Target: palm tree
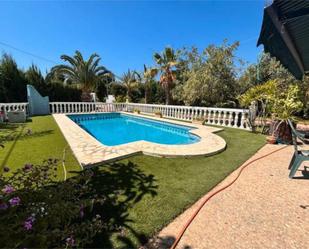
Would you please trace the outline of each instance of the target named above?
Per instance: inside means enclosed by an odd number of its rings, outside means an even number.
[[[145,103],[148,103],[149,101],[151,89],[151,83],[153,82],[154,78],[157,74],[158,73],[158,69],[156,68],[147,68],[145,64],[143,74],[142,81],[145,85]]]
[[[171,90],[174,86],[176,78],[176,71],[175,67],[178,63],[177,61],[177,57],[173,49],[168,47],[161,53],[162,54],[156,53],[154,55],[154,59],[158,66],[161,73],[160,79],[160,83],[163,88],[165,92],[166,101],[166,105],[171,104],[172,101]]]
[[[68,64],[57,65],[51,69],[50,77],[58,76],[60,75],[64,77],[64,83],[68,83],[77,85],[77,87],[82,89],[83,93],[83,99],[89,101],[90,93],[92,91],[96,91],[97,87],[100,83],[110,81],[111,78],[113,78],[113,74],[103,66],[99,65],[101,59],[100,56],[95,53],[90,56],[88,60],[84,60],[82,55],[78,50],[73,57],[67,55],[63,55],[59,58],[68,63]]]
[[[127,96],[126,96],[128,101],[131,101],[131,96],[132,90],[136,89],[138,85],[139,80],[139,76],[137,72],[135,71],[131,71],[129,68],[128,71],[122,74],[122,75],[120,78],[120,79],[122,83],[125,87],[127,91]]]

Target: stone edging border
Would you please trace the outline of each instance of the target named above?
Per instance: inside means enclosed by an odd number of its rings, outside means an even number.
[[[214,133],[223,130],[219,128],[212,127],[179,121],[130,113],[125,112],[125,114],[173,124],[197,128],[189,132],[200,137],[200,141],[196,143],[184,145],[167,145],[154,143],[146,141],[138,141],[115,146],[106,146],[100,142],[80,127],[65,114],[52,114],[55,120],[78,161],[82,167],[93,166],[101,163],[105,163],[121,159],[135,154],[142,153],[147,155],[165,157],[179,157],[202,156],[208,156],[219,153],[226,148],[226,143],[224,139]],[[84,113],[87,114],[96,114],[94,113]]]

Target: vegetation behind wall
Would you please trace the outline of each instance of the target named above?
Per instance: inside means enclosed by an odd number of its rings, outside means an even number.
[[[220,45],[210,45],[201,51],[195,47],[178,49],[166,48],[161,52],[153,54],[153,65],[143,65],[144,70],[140,72],[130,69],[119,78],[110,72],[112,76],[107,80],[97,82],[93,85],[99,100],[103,102],[108,94],[114,95],[117,102],[124,102],[128,99],[133,102],[161,104],[168,103],[176,105],[188,105],[237,108],[242,107],[248,108],[248,104],[242,105],[239,101],[239,97],[250,89],[274,79],[281,87],[282,91],[288,91],[288,85],[297,85],[303,107],[296,115],[305,118],[309,117],[309,79],[297,80],[275,59],[264,53],[260,55],[256,63],[246,63],[235,55],[240,44],[236,42],[231,44],[226,40]],[[19,68],[11,55],[3,54],[0,63],[0,102],[26,102],[26,84],[32,84],[43,96],[49,96],[51,101],[81,101],[82,88],[75,76],[70,80],[68,76],[54,74],[52,78],[50,72],[46,72],[47,76],[43,76],[40,70],[34,64],[25,71]],[[88,61],[92,58],[100,59],[99,55],[93,54]],[[77,51],[73,58],[78,55],[82,58],[81,54]],[[85,61],[80,65],[85,67],[87,60]],[[85,79],[81,70],[81,79]],[[98,66],[108,72],[104,67]],[[61,55],[62,60],[66,55]]]

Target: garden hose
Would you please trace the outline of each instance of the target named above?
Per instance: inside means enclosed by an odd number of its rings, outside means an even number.
[[[192,222],[199,212],[205,205],[209,200],[219,193],[233,185],[237,180],[240,176],[244,170],[246,168],[250,165],[255,162],[271,155],[284,149],[288,147],[288,145],[285,146],[280,148],[265,155],[259,157],[249,162],[242,166],[237,175],[230,183],[223,187],[217,190],[204,200],[191,216],[189,219],[182,228],[178,235],[177,236],[173,244],[170,249],[175,249],[185,232]]]
[[[66,149],[68,148],[68,144],[67,146],[65,146],[63,150],[62,165],[64,172],[64,181],[66,181],[67,177],[67,172],[66,168],[65,163]]]

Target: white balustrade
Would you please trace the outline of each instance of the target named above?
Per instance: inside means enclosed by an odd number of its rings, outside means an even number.
[[[210,107],[199,107],[183,106],[163,105],[151,104],[129,103],[125,103],[126,107],[125,109],[128,111],[132,111],[135,109],[140,109],[141,113],[148,114],[152,114],[158,111],[162,112],[162,116],[168,118],[181,120],[190,121],[197,118],[205,120],[206,125],[207,124],[231,127],[245,129],[250,130],[249,121],[248,123],[249,109],[220,108]]]
[[[4,111],[6,112],[11,111],[15,111],[20,110],[28,112],[28,103],[0,103],[0,111]]]
[[[224,126],[250,130],[249,121],[248,123],[249,110],[245,109],[219,108],[211,107],[181,106],[151,104],[129,103],[113,103],[91,102],[50,102],[50,113],[80,113],[103,112],[120,112],[118,111],[132,112],[136,109],[140,110],[141,113],[153,115],[156,112],[161,112],[163,117],[168,118],[187,121],[191,121],[194,119],[204,119],[206,124]],[[28,103],[0,103],[0,111],[28,110]]]
[[[96,103],[92,102],[50,102],[50,112],[53,113],[82,113],[95,112],[96,110]]]

